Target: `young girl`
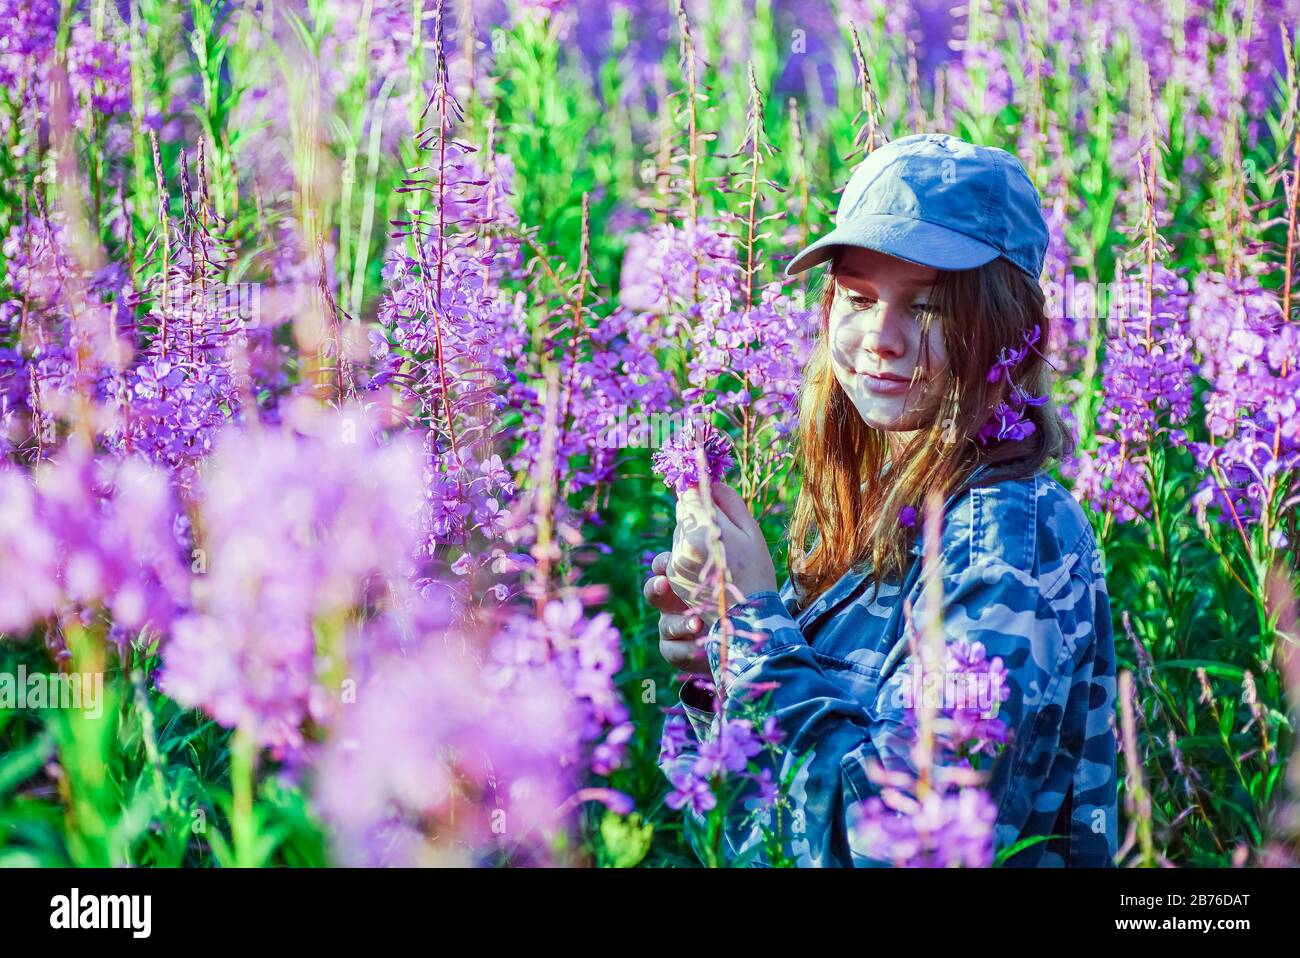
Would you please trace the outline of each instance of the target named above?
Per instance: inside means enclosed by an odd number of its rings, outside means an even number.
[[[681,790],[702,748],[745,701],[765,694],[781,740],[782,767],[769,769],[775,782],[791,779],[781,833],[785,858],[806,866],[875,865],[854,825],[858,804],[881,790],[868,769],[913,770],[914,735],[906,713],[912,670],[903,606],[922,622],[923,503],[933,489],[944,498],[940,556],[945,639],[978,642],[1005,666],[1009,695],[998,711],[1009,738],[986,780],[996,812],[995,846],[1045,835],[1008,860],[1013,865],[1104,866],[1113,864],[1117,840],[1114,648],[1104,571],[1090,523],[1070,494],[1043,469],[1071,451],[1073,442],[1047,398],[1048,319],[1039,282],[1048,238],[1040,195],[1012,155],[945,135],[919,133],[874,150],[854,173],[842,197],[834,229],[794,258],[787,273],[829,263],[818,341],[803,383],[799,436],[803,482],[789,529],[791,577],[781,590],[759,526],[734,489],[716,483],[711,506],[695,491],[680,495],[672,551],[657,556],[644,593],[660,611],[660,651],[676,667],[711,676],[717,696],[688,681],[681,699],[693,733],[686,742],[666,739],[660,767]],[[705,568],[710,520],[720,531],[736,598],[725,611],[731,628],[725,660]],[[755,817],[737,810],[724,831],[730,854],[766,865],[769,851]],[[771,765],[766,749],[752,759]]]

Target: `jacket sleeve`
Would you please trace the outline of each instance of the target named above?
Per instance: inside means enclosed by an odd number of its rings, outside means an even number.
[[[785,855],[799,866],[879,865],[865,854],[852,829],[852,806],[879,791],[866,772],[873,763],[892,770],[912,770],[912,730],[907,718],[910,663],[904,654],[890,657],[871,701],[858,701],[827,675],[776,592],[759,592],[728,610],[733,630],[723,663],[718,622],[710,630],[708,649],[716,684],[727,689],[723,715],[746,718],[747,700],[767,698],[765,714],[773,716],[785,739],[772,777],[788,784],[790,810],[779,832]],[[1046,594],[1034,577],[991,556],[943,578],[945,638],[983,642],[990,657],[1002,656],[1011,693],[1001,712],[1013,735],[1013,744],[995,764],[989,792],[1007,821],[998,838],[1014,840],[1050,770],[1062,736],[1062,721],[1072,689],[1073,664],[1092,635],[1090,606],[1079,598],[1088,588],[1068,577]],[[726,838],[732,854],[752,853],[757,864],[767,863],[760,824],[739,820],[727,824]],[[925,606],[919,583],[909,596],[919,617]],[[766,750],[754,759],[769,766],[775,761]]]

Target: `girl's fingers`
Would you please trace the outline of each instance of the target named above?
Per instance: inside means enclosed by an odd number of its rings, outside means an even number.
[[[698,487],[689,487],[678,493],[676,501],[676,507],[679,518],[683,510],[698,508],[701,503],[702,498]]]
[[[716,517],[717,509],[705,504],[698,489],[692,488],[681,493],[677,499],[676,512],[676,529],[686,534],[702,534],[709,521],[710,512]]]
[[[680,585],[688,582],[697,583],[702,582],[707,558],[703,552],[697,552],[689,542],[684,542],[679,549],[675,550],[665,574],[671,582]]]
[[[696,642],[684,642],[667,638],[661,638],[659,645],[661,655],[669,665],[680,671],[692,674],[710,675],[707,653]]]
[[[692,519],[697,522],[702,519],[706,506],[700,490],[696,487],[691,487],[679,494],[676,503],[676,517],[679,524],[685,519]]]
[[[653,559],[651,565],[651,570],[657,575],[663,575],[666,571],[668,566],[668,562],[672,555],[671,551],[664,551],[657,554]]]
[[[673,541],[673,548],[665,570],[666,575],[671,569],[680,572],[702,567],[707,553],[707,543],[699,531],[689,531],[680,523],[674,528]]]
[[[699,490],[692,488],[680,494],[677,503],[677,530],[682,530],[686,535],[697,534],[702,543],[707,541],[707,526],[714,525],[725,539],[730,533],[744,529],[753,522],[743,501],[730,487],[716,484],[712,487],[714,500],[706,505]]]
[[[672,552],[674,560],[680,563],[684,559],[702,564],[708,549],[709,537],[708,527],[711,515],[704,512],[704,507],[697,490],[692,501],[688,498],[686,506],[680,498],[677,519],[673,532],[673,545]],[[725,534],[729,524],[714,506],[711,510],[713,524]]]
[[[667,576],[661,575],[648,579],[643,588],[643,593],[647,601],[662,612],[682,613],[688,608],[672,589]]]
[[[673,593],[680,597],[677,604],[668,606],[673,611],[684,611],[699,587],[710,558],[710,523],[714,526],[721,538],[724,551],[728,550],[729,545],[740,541],[744,534],[716,504],[704,502],[697,487],[679,493],[676,510],[677,520],[673,530],[671,551],[663,563],[663,572]],[[648,584],[646,596],[648,601],[660,608],[665,608],[655,598],[662,593],[651,591],[659,587]],[[661,560],[657,555],[652,566],[657,568]]]
[[[662,614],[660,618],[660,632],[661,638],[678,640],[697,638],[702,630],[702,623],[698,616],[692,615]]]

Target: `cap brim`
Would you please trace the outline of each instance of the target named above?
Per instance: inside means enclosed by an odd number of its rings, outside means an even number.
[[[785,275],[792,276],[831,259],[837,246],[854,246],[877,251],[924,266],[952,270],[970,269],[990,262],[1001,254],[997,248],[944,226],[892,214],[870,214],[856,219],[853,223],[839,226],[801,251],[786,267]]]

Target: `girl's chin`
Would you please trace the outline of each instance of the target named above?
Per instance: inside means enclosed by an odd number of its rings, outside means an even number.
[[[855,407],[864,423],[871,428],[883,431],[899,431],[912,428],[902,420],[905,420],[903,401],[893,402],[882,402],[874,399],[869,403],[856,403]]]

